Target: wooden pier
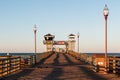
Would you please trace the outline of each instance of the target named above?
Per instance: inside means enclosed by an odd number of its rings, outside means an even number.
[[[21,70],[21,71],[16,74],[12,74],[8,76],[1,78],[4,80],[118,80],[120,79],[119,75],[114,74],[110,73],[105,75],[106,74],[98,73],[93,71],[92,65],[88,65],[90,64],[84,62],[77,58],[72,55],[65,53],[54,53],[50,54],[49,52],[49,55],[44,55],[45,58],[41,59],[40,60],[40,61],[35,64],[33,65],[35,66],[25,68]]]

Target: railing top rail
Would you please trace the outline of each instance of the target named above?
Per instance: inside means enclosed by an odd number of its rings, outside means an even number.
[[[0,57],[0,61],[9,60],[10,59],[14,59],[21,58],[19,56],[16,56],[12,57],[2,57],[4,58]]]
[[[120,58],[108,58],[111,60],[120,60]]]

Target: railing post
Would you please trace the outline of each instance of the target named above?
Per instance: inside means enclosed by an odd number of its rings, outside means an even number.
[[[113,60],[113,73],[116,73],[116,60],[114,59],[116,59],[114,55]]]
[[[3,59],[1,65],[2,71],[1,72],[1,76],[3,76]]]
[[[7,58],[7,74],[11,73],[9,71],[10,66],[9,57],[9,56]]]
[[[34,56],[34,64],[36,64],[36,58],[37,54],[35,55]]]
[[[10,63],[8,65],[9,67],[7,68],[8,70],[9,75],[11,72],[11,63],[10,56],[8,56],[7,58],[8,60],[6,61]]]
[[[31,61],[31,57],[29,55],[28,60],[28,65],[30,68],[31,63],[30,59]]]
[[[19,65],[21,71],[21,57],[19,57]]]

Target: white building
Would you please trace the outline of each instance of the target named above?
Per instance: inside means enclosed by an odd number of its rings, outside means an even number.
[[[68,37],[68,50],[75,51],[75,44],[76,40],[75,39],[75,35],[74,34],[70,34]]]

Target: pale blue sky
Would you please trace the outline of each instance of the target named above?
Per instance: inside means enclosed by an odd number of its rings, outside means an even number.
[[[110,13],[108,17],[108,51],[111,52],[120,52],[120,42],[119,44],[120,38],[119,36],[120,32],[120,0],[0,0],[0,48],[0,52],[34,52],[34,39],[33,30],[34,24],[36,24],[38,29],[37,34],[37,52],[41,52],[45,51],[45,47],[42,42],[43,42],[43,36],[48,33],[54,34],[55,36],[55,40],[67,40],[67,36],[72,33],[75,34],[80,33],[80,51],[83,52],[104,52],[104,24],[103,9],[106,3],[107,4],[110,12]]]

